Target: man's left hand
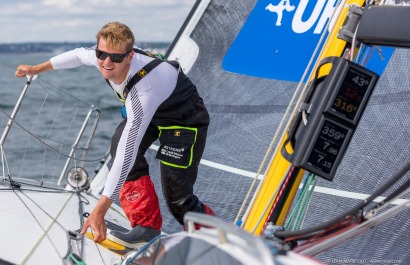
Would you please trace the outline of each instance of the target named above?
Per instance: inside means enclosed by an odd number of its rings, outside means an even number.
[[[84,235],[87,231],[88,228],[91,228],[94,238],[93,238],[95,242],[99,243],[105,240],[106,238],[106,232],[107,230],[104,217],[109,208],[112,203],[112,201],[108,198],[102,195],[97,205],[92,212],[88,217],[85,222],[80,233],[80,234]]]

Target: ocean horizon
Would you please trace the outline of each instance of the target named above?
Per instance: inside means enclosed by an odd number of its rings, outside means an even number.
[[[56,54],[64,52],[80,47],[91,47],[95,45],[95,42],[87,41],[80,41],[76,42],[35,42],[13,43],[0,43],[0,54],[5,53],[49,53]],[[165,54],[171,43],[172,42],[136,42],[135,44],[142,49],[151,51],[154,53],[158,53]]]

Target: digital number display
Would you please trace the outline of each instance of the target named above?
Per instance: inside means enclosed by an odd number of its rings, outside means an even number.
[[[372,79],[374,77],[358,69],[353,67],[349,67],[347,71],[344,79],[341,85],[331,106],[330,111],[337,114],[343,118],[355,123],[358,112],[361,108],[362,103],[365,97],[370,85],[373,85]]]
[[[344,143],[348,141],[351,135],[352,130],[341,126],[329,120],[325,120],[319,133],[314,143],[307,160],[307,166],[309,166],[308,170],[330,180],[334,179],[333,178],[332,173],[335,172],[331,170],[335,167],[338,160],[342,155],[345,147]]]
[[[303,105],[299,109],[300,113],[297,120],[298,124],[294,126],[294,130],[289,130],[289,134],[288,138],[293,146],[294,153],[289,153],[284,144],[281,151],[285,158],[293,164],[321,177],[329,180],[333,180],[338,167],[353,134],[356,128],[373,90],[376,85],[379,76],[371,71],[355,63],[343,58],[334,57],[324,58],[320,65],[325,65],[330,62],[332,64],[332,68],[328,75],[319,81],[310,83],[313,85],[309,89],[309,94],[304,100]],[[310,114],[303,117],[305,109]]]

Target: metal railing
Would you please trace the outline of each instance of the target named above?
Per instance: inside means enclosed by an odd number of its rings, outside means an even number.
[[[60,156],[65,156],[66,160],[58,179],[57,185],[61,186],[70,165],[74,160],[74,167],[83,167],[93,139],[100,117],[101,113],[99,109],[91,105],[86,116],[82,122],[81,128],[79,130],[73,144],[72,144],[68,155],[63,154],[54,148],[50,148],[58,152]],[[29,134],[29,137],[41,138],[32,131],[24,128],[19,124],[15,120],[31,83],[35,80],[37,76],[28,76],[27,81],[22,92],[21,93],[18,100],[14,106],[12,113],[8,118],[6,126],[0,139],[0,145],[3,169],[4,181],[8,180],[12,183],[12,179],[8,162],[7,162],[4,148],[3,148],[10,131],[14,123],[17,123],[17,125]],[[46,136],[46,141],[40,140],[40,142],[46,146],[48,140]],[[80,150],[82,154],[76,157],[76,151]],[[5,173],[5,168],[7,169],[7,173]],[[61,143],[61,145],[65,145],[65,143]],[[80,147],[80,142],[82,143]]]

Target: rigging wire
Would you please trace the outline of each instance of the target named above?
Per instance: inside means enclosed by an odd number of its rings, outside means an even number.
[[[46,136],[38,134],[39,133],[32,132],[32,136],[33,135],[38,138],[43,140],[44,141],[52,142],[58,144],[58,145],[68,147],[72,145],[63,141],[51,138],[48,138],[50,137],[46,135]],[[18,127],[16,128],[14,128],[23,132],[25,132],[24,130]],[[85,150],[85,148],[81,147],[77,147],[77,149],[81,150]],[[60,148],[61,150],[61,147]]]
[[[354,207],[355,211],[350,211],[339,218],[334,219],[335,222],[331,223],[326,223],[326,226],[318,226],[316,230],[314,229],[308,230],[304,229],[299,231],[305,231],[299,233],[294,231],[277,231],[274,235],[281,238],[285,238],[285,240],[299,240],[306,239],[311,240],[312,238],[319,237],[323,240],[323,235],[327,235],[332,236],[340,233],[341,229],[349,230],[356,225],[364,220],[365,219],[359,216],[363,213],[363,207],[369,204],[376,197],[390,187],[403,176],[400,171],[396,176],[399,176],[396,181],[391,181],[387,183],[373,194],[358,207]],[[410,180],[403,185],[386,198],[382,203],[386,203],[390,201],[394,198],[398,197],[398,194],[403,194],[404,190],[408,188],[410,184]],[[363,55],[363,49],[367,52],[368,48],[364,49],[361,44],[359,51],[356,61],[362,61],[364,65],[367,62],[375,49],[373,46],[370,54]],[[355,30],[351,47],[349,51],[348,57],[352,61],[354,61],[354,49],[356,42],[356,37],[358,25]],[[350,221],[348,227],[344,223],[346,222],[347,218],[353,218],[354,222]],[[384,208],[388,206],[388,204],[384,204]],[[334,228],[330,230],[329,226]],[[294,232],[293,237],[290,235]],[[318,232],[324,230],[320,233]]]
[[[18,172],[18,177],[20,177],[23,166],[26,156],[29,143],[30,139],[30,134],[28,138],[27,138],[25,151],[24,151],[21,164],[20,165],[19,174]],[[47,99],[47,96],[46,96],[43,101],[41,105],[40,109],[37,114],[30,129],[30,131],[33,131],[38,118],[41,112],[41,111],[44,107],[45,103]],[[10,118],[11,120],[11,117]]]
[[[42,88],[46,93],[39,110],[31,126],[31,129],[27,129],[16,121],[14,117],[13,118],[4,111],[0,109],[0,113],[1,112],[13,122],[17,125],[17,129],[19,129],[27,133],[29,136],[27,139],[26,146],[18,174],[20,177],[22,170],[23,166],[26,156],[30,139],[32,137],[45,147],[44,154],[44,159],[43,168],[42,179],[44,179],[45,168],[45,164],[47,148],[51,150],[60,155],[55,163],[54,170],[56,167],[56,165],[61,156],[74,160],[74,164],[78,161],[87,162],[94,162],[101,161],[106,155],[99,157],[95,159],[85,159],[85,156],[81,159],[75,159],[75,153],[68,155],[63,154],[61,150],[63,146],[62,144],[58,150],[47,143],[47,140],[58,116],[61,111],[61,108],[65,101],[66,100],[56,95],[57,98],[61,99],[61,103],[58,111],[55,116],[49,131],[45,137],[45,140],[34,134],[33,130],[36,125],[38,119],[40,114],[44,108],[46,102],[48,97],[51,93],[49,91],[41,81],[53,87],[57,90],[62,92],[67,95],[88,106],[93,110],[96,108],[71,95],[47,82],[41,79],[39,83]],[[63,144],[65,144],[65,140],[72,125],[74,120],[78,113],[79,107],[77,107],[74,117],[72,117],[71,121],[63,139]],[[0,63],[7,67],[11,69],[16,70],[16,68],[9,65],[5,63],[0,61]],[[2,147],[3,173],[5,164],[4,161],[5,157],[4,151]],[[11,178],[11,174],[8,174],[9,178]],[[4,173],[3,176],[7,176]]]
[[[86,105],[81,108],[90,108],[93,106],[92,105],[80,99],[60,88],[43,79],[38,76],[36,80],[40,81],[38,83],[46,93],[50,94],[57,98],[61,100],[63,100],[63,98],[50,92],[48,88],[43,84],[45,84],[58,91],[64,94],[73,99],[73,100],[83,104],[84,105]],[[17,71],[17,67],[14,66],[0,60],[0,64],[1,64],[10,69],[14,71]]]
[[[68,253],[69,255],[71,244],[70,246],[69,231],[59,222],[58,222],[57,218],[52,217],[48,212],[44,210],[41,206],[30,197],[26,194],[23,192],[22,191],[25,189],[20,189],[18,190],[36,206],[45,214],[54,222],[65,232],[67,236],[68,246],[67,251],[64,257],[61,258],[64,259],[68,256]],[[54,246],[54,245],[50,238],[49,239],[51,244]],[[29,191],[27,188],[25,191]],[[35,219],[37,218],[33,215],[33,216]],[[71,194],[70,197],[71,199]]]
[[[7,178],[6,180],[5,168],[7,168],[7,176],[10,183],[12,186],[13,181],[11,177],[10,170],[8,163],[7,158],[2,145],[0,145],[2,161],[2,167],[3,177],[3,181],[6,182]]]
[[[286,176],[288,176],[286,178],[282,178],[281,182],[277,187],[271,197],[268,204],[266,205],[264,210],[262,214],[260,216],[251,233],[253,234],[257,231],[256,230],[263,220],[264,217],[267,213],[269,209],[269,207],[274,201],[277,202],[279,198],[276,198],[279,197],[278,193],[280,193],[281,189],[285,185],[284,183],[289,179],[291,175],[291,171],[295,170],[293,166],[289,166]],[[264,226],[266,226],[266,221],[270,218],[268,217],[265,222]],[[274,207],[275,206],[272,206],[272,210]]]
[[[95,245],[97,250],[99,254],[99,256],[104,265],[106,264],[104,260],[100,251],[99,247],[98,247],[96,242],[94,242],[94,246]],[[92,239],[94,239],[94,233],[92,229],[93,228],[90,228],[91,230]]]
[[[41,190],[25,188],[19,188],[19,190],[24,191],[28,191],[42,193],[69,193],[72,191],[67,191],[61,190],[63,191],[53,190]],[[5,191],[12,191],[17,189],[15,188],[2,188],[1,187],[0,192]],[[44,188],[43,186],[42,188]]]
[[[350,222],[342,223],[332,229],[327,230],[322,233],[317,235],[317,236],[307,239],[306,241],[299,245],[294,248],[293,251],[299,253],[304,250],[309,249],[313,246],[316,246],[325,241],[329,239],[333,239],[335,237],[353,229],[359,225],[358,222],[354,222]],[[339,244],[347,240],[347,239],[337,243],[338,244]],[[331,246],[327,245],[326,247],[328,250]]]
[[[64,102],[62,101],[55,116],[53,117],[55,117],[50,127],[48,132],[45,137],[47,139],[49,138],[52,130],[60,113]],[[43,178],[41,179],[44,179],[44,172],[46,171],[45,167],[46,163],[46,157],[47,149],[45,146],[44,150],[44,154],[43,159],[44,157],[43,168]],[[54,170],[52,176],[53,176],[52,178],[54,181],[55,170],[57,166],[57,162],[58,162],[60,157],[59,156],[56,162],[55,160],[54,166]],[[60,151],[61,153],[62,146],[61,144],[60,147]],[[44,141],[47,143],[48,140]]]
[[[368,212],[366,216],[369,216],[374,215],[381,211],[385,208],[389,206],[391,204],[388,202],[391,202],[395,200],[408,193],[410,189],[410,179],[407,181],[394,191],[381,202],[379,203]]]
[[[75,191],[76,192],[59,189],[52,189],[55,191],[46,191],[26,189],[21,189],[20,187],[19,191],[26,197],[46,215],[55,223],[66,233],[67,239],[67,245],[68,245],[66,254],[62,258],[59,254],[62,260],[68,259],[69,256],[74,253],[71,244],[71,240],[80,241],[79,256],[81,258],[83,258],[84,236],[77,233],[69,230],[64,227],[57,219],[58,215],[61,213],[65,206],[71,198],[74,193],[77,194],[78,200],[79,200],[78,211],[80,222],[80,230],[84,223],[84,215],[83,204],[89,204],[89,200],[80,193],[84,191],[84,189]],[[52,216],[30,197],[22,191],[46,192],[49,193],[57,192],[55,193],[68,193],[71,195],[67,199],[60,211],[55,218]],[[47,234],[52,224],[50,224],[47,230],[43,228],[38,220],[34,214],[29,210],[33,217],[39,225],[48,238],[53,247],[55,247],[52,241]],[[16,189],[9,188],[11,189],[0,189],[0,191],[11,190],[16,194]],[[37,246],[41,242],[41,237],[38,242],[34,245]],[[21,201],[26,205],[22,199],[18,196]],[[104,263],[101,252],[100,253],[101,258]],[[32,251],[36,250],[34,246]],[[42,186],[38,187],[46,188]],[[54,249],[58,252],[56,248]],[[100,252],[98,248],[96,249]]]
[[[63,259],[68,259],[69,256],[74,253],[72,247],[71,242],[72,240],[76,241],[80,241],[79,257],[82,259],[83,257],[84,240],[84,236],[77,233],[69,230],[65,228],[62,224],[57,221],[57,217],[53,217],[46,211],[37,203],[25,193],[21,193],[24,195],[30,200],[45,214],[65,231],[67,236],[67,245],[68,245],[66,254],[64,255]],[[78,210],[79,217],[80,221],[80,227],[79,231],[83,226],[84,222],[84,217],[83,204],[89,204],[89,201],[80,193],[85,190],[77,190],[75,193],[76,193],[79,201]],[[71,193],[73,194],[74,192],[70,191],[62,190],[62,192]],[[71,199],[72,195],[70,195]],[[21,190],[23,189],[18,189]]]
[[[249,199],[260,174],[265,167],[267,161],[271,156],[273,148],[276,144],[275,152],[274,150],[273,155],[278,153],[280,147],[278,143],[283,136],[283,132],[289,129],[292,122],[298,111],[295,106],[299,106],[301,104],[304,93],[306,93],[308,89],[308,82],[305,83],[309,70],[314,63],[315,59],[319,52],[321,46],[329,29],[330,24],[330,20],[328,20],[325,29],[321,35],[304,72],[298,84],[281,121],[269,146],[256,175],[251,185],[239,210],[235,219],[234,224],[237,224],[242,215],[242,219],[246,219],[250,211],[250,207],[249,206],[244,215],[243,212],[247,204],[252,205],[256,199],[255,196],[261,188],[264,180],[260,181],[258,187],[254,193],[252,200],[250,202]],[[344,5],[347,0],[337,0],[336,7]],[[337,8],[334,8],[331,18],[336,14]],[[271,159],[267,167],[268,168],[272,166],[273,159]],[[266,179],[266,171],[263,178]],[[282,177],[285,178],[286,174]],[[311,70],[311,76],[313,71]],[[302,85],[303,87],[301,92]],[[314,69],[315,67],[311,68]]]
[[[44,187],[42,183],[38,185],[25,183],[26,185],[30,185],[36,187],[41,187],[42,189],[34,189],[20,188],[21,186],[18,181],[14,181],[10,178],[10,183],[16,183],[7,189],[0,189],[0,191],[13,191],[19,199],[25,206],[37,223],[43,232],[43,234],[34,245],[30,251],[23,260],[23,264],[29,259],[44,237],[47,237],[59,257],[64,261],[71,257],[72,247],[71,240],[79,240],[81,245],[79,249],[80,256],[82,256],[84,245],[84,238],[76,233],[69,231],[57,221],[57,218],[73,195],[74,193],[66,190]],[[106,155],[103,156],[96,159],[77,159],[75,153],[71,156],[63,154],[61,151],[71,127],[80,107],[78,107],[73,118],[71,120],[59,150],[51,146],[47,142],[51,131],[60,112],[65,100],[56,95],[56,97],[61,99],[61,104],[49,130],[46,136],[42,137],[34,133],[33,130],[36,125],[39,116],[43,109],[49,94],[54,95],[45,87],[44,83],[84,104],[89,108],[94,109],[94,107],[47,82],[41,79],[39,83],[43,90],[46,91],[46,95],[30,129],[27,129],[19,123],[4,111],[0,110],[3,114],[14,122],[18,126],[17,128],[25,132],[29,135],[23,157],[23,163],[26,155],[28,142],[31,136],[32,137],[45,146],[45,152],[49,149],[61,156],[73,159],[76,167],[76,161],[91,162],[101,161]],[[67,193],[70,194],[55,218],[53,217],[23,191],[55,193]],[[64,257],[61,256],[48,234],[48,232],[52,226],[54,222],[66,232],[68,249]],[[34,213],[17,193],[18,191],[25,196],[53,221],[47,228],[43,227],[37,218]],[[80,216],[80,223],[82,228],[84,221],[83,213],[83,203],[89,204],[88,200],[79,193],[83,191],[83,188],[76,191],[79,201],[78,212]],[[1,146],[1,151],[3,163],[3,176],[6,165],[9,171],[5,157],[3,146]],[[97,248],[98,252],[100,253],[101,261],[104,262],[102,255],[98,247]],[[16,69],[0,61],[4,65],[14,70]],[[14,185],[18,185],[19,188],[17,192]],[[43,169],[43,178],[44,176],[44,167]],[[44,152],[44,160],[46,155]]]
[[[319,254],[324,251],[338,244],[354,237],[367,231],[368,230],[401,212],[409,208],[410,206],[410,202],[404,202],[400,204],[395,206],[376,216],[372,217],[368,220],[352,228],[348,229],[337,235],[331,237],[305,249],[297,250],[295,251],[301,254],[311,256]]]
[[[45,148],[44,153],[44,162],[46,159],[46,151],[49,149],[61,156],[73,159],[75,168],[77,168],[77,161],[86,162],[93,162],[100,161],[109,154],[109,149],[103,156],[96,159],[84,159],[76,158],[76,154],[74,151],[73,155],[66,155],[61,152],[63,145],[68,145],[65,141],[67,134],[76,115],[71,120],[69,129],[67,130],[62,143],[61,144],[59,150],[48,144],[48,141],[60,142],[55,140],[49,139],[50,133],[54,125],[56,119],[61,109],[61,105],[66,102],[61,97],[50,92],[50,90],[43,84],[46,84],[67,95],[90,108],[94,108],[93,106],[62,90],[40,78],[38,78],[39,82],[38,82],[47,95],[30,129],[27,129],[14,119],[11,120],[17,125],[17,129],[27,133],[29,136],[28,142],[31,136],[32,137],[42,144]],[[39,115],[43,109],[44,103],[46,101],[49,94],[53,95],[62,100],[59,110],[46,136],[36,135],[33,130]],[[66,232],[71,232],[64,228],[56,219],[51,216],[34,201],[26,195],[23,191],[43,192],[52,193],[70,193],[70,199],[73,195],[72,191],[61,190],[44,187],[41,183],[40,185],[30,184],[35,187],[40,187],[47,190],[41,190],[21,188],[18,190],[27,197],[48,216],[55,222],[61,226]],[[82,227],[84,223],[84,216],[80,213],[84,212],[83,204],[87,204],[90,202],[80,192],[84,191],[83,189],[76,191],[79,201],[78,212],[80,215],[80,222]],[[81,245],[79,251],[81,257],[84,249],[84,237],[81,236]],[[37,220],[36,220],[44,232],[44,236],[47,236],[52,244],[53,244],[47,233],[48,229],[44,229]],[[102,253],[96,243],[95,243],[101,259],[101,262],[105,264]],[[15,188],[12,187],[7,189],[0,189],[0,191],[8,191],[12,190],[16,194]],[[0,61],[0,63],[16,71],[16,68]],[[5,155],[3,151],[3,146],[1,146],[2,159],[5,160]],[[10,118],[10,116],[4,111],[1,108],[0,110],[6,117]],[[63,257],[65,259],[69,257],[70,251]],[[9,171],[7,164],[3,162],[3,173],[5,170],[4,166],[6,165]],[[10,183],[19,183],[13,181],[10,177]],[[123,214],[114,209],[113,210],[123,216]],[[24,155],[25,158],[27,150],[27,144]],[[84,107],[77,107],[76,114],[80,108]],[[85,150],[85,148],[76,148],[76,150],[81,149]],[[32,212],[33,219],[36,218]],[[69,243],[68,243],[71,248],[70,241]],[[9,178],[10,174],[8,174]],[[44,174],[44,167],[43,172]]]
[[[286,222],[285,226],[286,230],[297,230],[301,228],[303,220],[306,215],[308,207],[311,197],[313,194],[314,188],[317,182],[318,177],[310,172],[304,182],[302,187],[299,191],[299,193],[296,199],[292,210]]]
[[[49,149],[58,154],[64,157],[77,160],[77,161],[86,162],[94,162],[99,161],[105,157],[106,156],[102,156],[95,159],[85,159],[75,158],[75,156],[70,156],[63,153],[51,146],[38,137],[37,136],[37,135],[33,133],[20,124],[19,124],[15,119],[13,123],[20,127],[23,131],[27,133],[38,141]],[[11,119],[11,116],[9,115],[4,111],[0,109],[0,112],[4,114],[6,116]]]
[[[383,185],[367,198],[363,200],[357,205],[346,212],[331,220],[319,225],[304,229],[295,231],[278,231],[274,233],[276,237],[285,239],[287,238],[300,239],[307,238],[313,236],[326,229],[342,222],[352,216],[362,215],[364,207],[372,203],[374,199],[386,191],[391,188],[401,180],[406,174],[410,169],[410,161],[405,166]],[[410,179],[402,185],[397,189],[397,192],[394,191],[392,196],[388,196],[388,198],[392,198],[396,195],[401,192],[405,189],[409,187]],[[382,205],[386,203],[385,201]]]
[[[23,184],[41,188],[44,189],[52,189],[50,190],[41,190],[22,188],[17,189],[35,205],[45,214],[52,220],[52,223],[55,223],[62,229],[66,232],[67,239],[68,249],[64,257],[60,256],[62,260],[68,259],[73,252],[71,244],[70,245],[71,240],[77,241],[81,241],[79,249],[79,257],[83,258],[84,240],[84,236],[79,234],[75,231],[71,231],[65,228],[57,219],[58,216],[62,211],[70,200],[74,193],[77,194],[79,201],[78,211],[80,222],[80,227],[83,227],[84,223],[84,213],[83,204],[89,204],[89,200],[81,194],[85,189],[76,190],[75,192],[57,188],[46,187],[39,185],[30,184],[20,182]],[[60,210],[56,217],[52,216],[30,197],[22,191],[38,192],[57,193],[66,193],[70,194],[69,198],[66,201],[63,206]],[[25,207],[31,212],[33,217],[42,229],[44,233],[43,235],[37,242],[33,247],[32,250],[26,258],[27,259],[34,253],[35,249],[39,244],[41,240],[46,235],[49,239],[50,243],[54,246],[52,241],[47,234],[52,225],[51,223],[47,229],[43,228],[36,217],[27,206]],[[102,254],[99,248],[95,242],[94,242],[102,262],[105,264]],[[16,188],[8,188],[4,189],[0,189],[0,191],[12,191],[16,194]],[[26,205],[22,199],[18,195],[17,197]],[[117,211],[117,213],[122,214]],[[26,262],[24,260],[23,264]]]
[[[25,264],[28,260],[33,254],[35,250],[40,244],[43,238],[47,237],[59,258],[63,261],[63,257],[60,254],[55,245],[49,236],[48,233],[54,223],[58,224],[57,220],[56,219],[60,214],[65,206],[71,198],[72,194],[69,196],[63,205],[63,207],[57,212],[57,216],[54,218],[52,218],[52,223],[51,223],[46,227],[48,228],[44,228],[33,212],[24,201],[17,193],[18,192],[14,189],[13,188],[13,193],[15,194],[25,207],[30,213],[31,215],[43,232],[43,233],[37,241],[29,251],[26,256],[24,256],[21,262],[21,264]],[[40,206],[39,209],[43,210]],[[32,199],[28,197],[31,201],[32,201]],[[21,193],[24,195],[23,191]]]
[[[283,185],[282,184],[279,192],[275,199],[268,216],[266,219],[263,227],[261,233],[266,227],[270,218],[271,218],[272,214],[276,208],[277,205],[280,200],[281,199],[284,192],[287,187],[290,180],[295,173],[296,176],[299,172],[298,168],[294,166],[291,166],[290,170],[287,176],[284,180]],[[255,233],[255,231],[252,232]]]

